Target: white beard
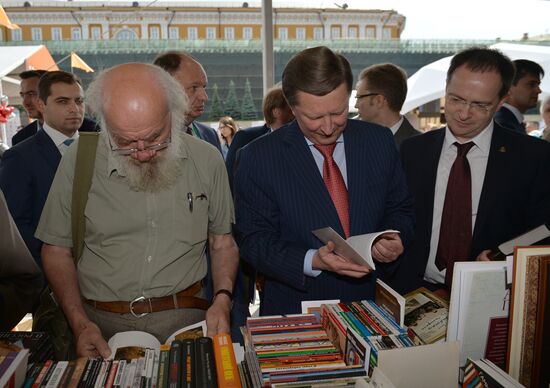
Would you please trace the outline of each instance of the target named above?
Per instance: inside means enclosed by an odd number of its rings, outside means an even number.
[[[156,155],[150,160],[146,162],[141,162],[129,156],[125,156],[114,154],[114,156],[118,161],[125,172],[130,188],[134,191],[142,191],[154,193],[167,189],[174,185],[177,179],[182,174],[181,167],[182,163],[180,159],[181,155],[182,143],[181,137],[177,133],[173,133],[171,144],[165,149],[157,151]]]

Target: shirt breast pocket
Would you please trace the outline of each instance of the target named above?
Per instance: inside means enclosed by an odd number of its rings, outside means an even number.
[[[176,240],[193,246],[197,244],[202,243],[207,240],[208,232],[208,221],[209,199],[206,194],[200,191],[194,191],[185,193],[178,196],[176,210],[174,220],[174,231]]]

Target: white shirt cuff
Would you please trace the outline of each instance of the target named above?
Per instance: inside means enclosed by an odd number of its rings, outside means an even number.
[[[317,250],[313,249],[311,249],[306,252],[306,254],[304,258],[304,264],[303,269],[304,275],[312,277],[316,277],[322,273],[322,270],[314,270],[312,267],[312,263],[313,257]]]

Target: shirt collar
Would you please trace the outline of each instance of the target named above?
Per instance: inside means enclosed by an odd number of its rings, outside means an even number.
[[[524,119],[524,117],[522,113],[515,107],[507,103],[504,103],[503,106],[512,112],[520,124],[523,123]]]
[[[400,116],[400,118],[395,124],[388,128],[392,131],[392,132],[394,136],[402,124],[404,120],[404,116]]]
[[[79,133],[76,130],[72,137],[68,137],[59,131],[50,126],[45,122],[44,122],[42,126],[43,130],[47,133],[54,143],[58,148],[62,145],[64,141],[70,138],[74,139],[75,140],[79,137]]]
[[[488,126],[483,129],[479,134],[470,140],[470,141],[474,142],[476,148],[478,148],[482,153],[487,155],[489,152],[492,135],[494,127],[494,123],[492,119]],[[447,126],[445,130],[445,137],[443,147],[444,149],[448,149],[452,148],[454,143],[458,141]]]
[[[342,132],[336,141],[336,143],[344,143],[344,138],[343,136],[344,132]],[[310,140],[306,137],[304,136],[305,139],[308,145],[308,146],[313,147],[316,145]]]

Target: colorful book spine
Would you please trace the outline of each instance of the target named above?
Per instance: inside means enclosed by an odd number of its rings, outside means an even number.
[[[169,364],[168,387],[171,388],[181,388],[182,382],[181,372],[184,364],[182,362],[182,349],[183,345],[181,340],[177,340],[172,342],[170,350],[169,359]]]
[[[213,337],[213,344],[218,384],[218,388],[240,388],[242,387],[232,342],[230,335],[226,333],[222,333]]]

